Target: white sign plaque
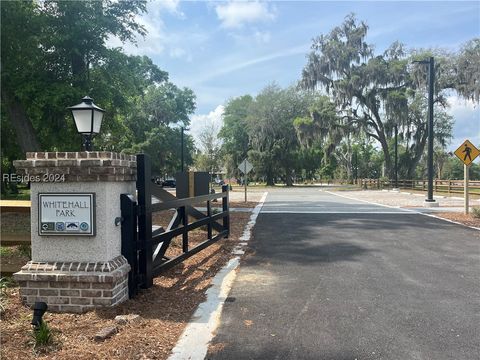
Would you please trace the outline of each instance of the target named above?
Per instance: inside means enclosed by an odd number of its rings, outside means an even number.
[[[95,235],[95,193],[38,193],[39,235],[76,235],[91,236]]]

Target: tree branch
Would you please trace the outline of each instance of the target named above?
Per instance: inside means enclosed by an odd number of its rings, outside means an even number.
[[[372,137],[378,141],[380,141],[379,137],[376,135],[370,132],[366,131],[366,135]]]

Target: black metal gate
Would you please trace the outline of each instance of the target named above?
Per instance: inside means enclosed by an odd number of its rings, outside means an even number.
[[[228,237],[229,229],[228,185],[222,186],[222,193],[206,195],[183,199],[179,199],[151,181],[151,168],[149,155],[139,154],[137,158],[137,202],[131,194],[121,194],[122,232],[122,253],[128,261],[132,268],[129,274],[129,294],[131,298],[136,295],[139,288],[147,288],[153,286],[153,278],[165,270],[181,262],[222,238]],[[173,209],[175,213],[166,229],[161,227],[152,229],[152,213]],[[207,239],[194,247],[189,249],[189,231],[206,225],[207,231]],[[165,255],[173,239],[182,235],[182,254],[170,258]],[[211,201],[222,198],[220,213],[212,214]],[[206,202],[206,212],[202,212],[193,206]],[[195,220],[191,223],[189,219]]]

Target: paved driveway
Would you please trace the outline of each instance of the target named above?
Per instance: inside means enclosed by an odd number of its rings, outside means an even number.
[[[386,208],[343,198],[311,188],[277,190],[270,192],[254,229],[254,236],[250,244],[251,251],[242,264],[222,314],[221,323],[206,358],[211,359],[402,359],[480,359],[480,231],[398,209]]]

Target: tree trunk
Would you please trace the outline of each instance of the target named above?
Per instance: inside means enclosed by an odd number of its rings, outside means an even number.
[[[266,185],[269,186],[274,186],[273,173],[269,167],[266,172]]]
[[[352,162],[352,153],[350,137],[351,136],[347,135],[347,147],[346,162],[347,178],[348,182],[349,182],[353,183],[353,179]]]
[[[407,176],[409,179],[413,179],[415,175],[414,173],[417,166],[421,158],[425,148],[426,144],[427,136],[427,132],[425,128],[424,133],[424,134],[421,139],[420,143],[415,148],[414,154],[412,159],[409,162],[407,172]]]
[[[384,136],[379,136],[380,143],[384,154],[385,162],[386,174],[389,174],[391,180],[393,177],[393,171],[392,162],[390,156],[390,154],[387,142]]]
[[[2,93],[3,102],[5,106],[8,116],[15,130],[18,145],[19,145],[23,153],[36,151],[40,151],[40,145],[37,139],[35,131],[29,118],[28,118],[24,109],[18,98],[7,93],[7,90],[3,90]]]
[[[289,187],[293,186],[293,182],[291,174],[291,171],[288,166],[285,170],[286,174],[285,181],[286,179],[286,186]]]

